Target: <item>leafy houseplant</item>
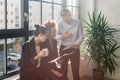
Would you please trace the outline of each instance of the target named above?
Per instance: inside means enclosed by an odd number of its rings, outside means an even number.
[[[117,41],[114,38],[114,34],[119,31],[120,30],[118,30],[115,28],[110,27],[110,26],[107,20],[106,21],[106,17],[101,13],[103,12],[101,12],[97,15],[94,14],[94,11],[92,17],[88,12],[89,20],[90,22],[85,21],[88,26],[87,27],[87,38],[85,43],[86,45],[86,50],[88,54],[89,52],[90,56],[90,60],[91,60],[96,64],[96,68],[95,71],[103,71],[103,73],[108,71],[111,75],[115,70],[116,65],[117,67],[117,64],[115,60],[115,59],[119,57],[119,56],[115,54],[115,52],[120,46],[117,45]],[[102,80],[103,78],[99,79],[96,80]],[[94,77],[93,80],[95,80]]]

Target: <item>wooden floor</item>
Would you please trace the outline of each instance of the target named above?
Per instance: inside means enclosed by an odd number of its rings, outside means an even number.
[[[92,74],[92,68],[94,67],[83,59],[80,59],[80,69],[79,73],[80,71],[80,76],[81,80],[92,80],[92,76],[91,78]],[[68,76],[69,80],[73,80],[71,68],[71,65],[69,63],[68,68]],[[3,79],[6,80],[15,80],[19,78],[19,74],[17,74],[17,75],[9,77],[10,78]],[[103,80],[113,80],[115,79],[110,79],[106,78]],[[116,80],[120,80],[120,79],[116,79]]]
[[[80,71],[80,76],[81,80],[92,80],[92,76],[91,78],[92,75],[92,72],[93,66],[87,62],[83,59],[80,59],[80,69],[79,73]],[[70,63],[68,66],[68,76],[69,80],[73,80],[71,68],[71,67]],[[110,79],[106,78],[103,80],[113,80],[115,79]]]
[[[80,80],[91,80],[93,79],[89,76],[84,76],[80,78],[82,79]],[[110,79],[106,78],[103,80],[112,80],[114,79]]]

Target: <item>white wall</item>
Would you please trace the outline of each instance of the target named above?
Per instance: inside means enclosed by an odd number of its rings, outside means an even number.
[[[111,25],[120,25],[120,17],[119,19],[120,13],[120,9],[119,11],[120,5],[119,6],[120,0],[98,0],[97,4],[98,2],[98,9],[97,10],[98,12],[101,11],[104,13],[108,20]],[[120,68],[117,67],[116,73],[115,76],[110,76],[118,80],[120,79]],[[116,38],[119,44],[120,44],[120,34],[119,36],[120,32],[119,34],[116,34]],[[116,50],[116,55],[117,53],[120,57],[120,52],[119,54],[120,50],[120,48],[117,52]],[[119,65],[120,65],[120,59],[115,59],[117,60]],[[112,26],[117,28],[120,29],[120,26]]]
[[[119,11],[120,5],[119,6],[120,0],[96,0],[96,4],[97,3],[95,7],[94,6],[94,2],[95,0],[90,1],[88,0],[81,0],[80,5],[81,3],[80,7],[81,11],[81,18],[85,20],[88,20],[88,16],[87,12],[89,12],[91,14],[96,7],[96,11],[98,11],[95,13],[99,13],[101,10],[103,14],[107,17],[107,21],[108,21],[110,25],[116,25],[112,27],[114,27],[120,29],[120,17],[119,19],[120,13],[120,9]],[[118,67],[117,66],[116,74],[112,76],[108,75],[106,76],[108,76],[115,79],[116,80],[120,80],[120,68]],[[116,40],[117,40],[119,44],[117,45],[120,45],[120,37],[119,33],[120,35],[120,31],[118,34],[115,34],[116,38]],[[116,55],[117,53],[120,57],[120,48],[117,52],[116,50]],[[120,65],[120,59],[116,59],[119,65]],[[85,25],[84,23],[83,25]]]
[[[80,3],[80,14],[82,19],[87,20],[88,20],[88,12],[91,13],[93,12],[94,8],[94,0],[88,1],[90,0],[81,0]]]
[[[98,12],[101,11],[105,14],[105,17],[106,15],[108,19],[110,23],[110,24],[115,25],[120,25],[120,17],[119,19],[120,13],[120,9],[119,11],[120,5],[119,6],[120,0],[98,0],[98,10],[97,8]]]

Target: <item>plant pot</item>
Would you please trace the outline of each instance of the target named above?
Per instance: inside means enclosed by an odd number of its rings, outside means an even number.
[[[104,80],[104,71],[103,70],[93,69],[93,80]]]

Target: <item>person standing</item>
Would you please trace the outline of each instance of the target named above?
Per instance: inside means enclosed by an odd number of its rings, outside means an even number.
[[[58,27],[58,35],[57,35],[58,37],[61,41],[60,51],[60,55],[68,54],[70,53],[74,53],[72,54],[67,57],[66,57],[61,66],[64,76],[66,79],[67,80],[68,80],[67,76],[68,68],[68,62],[70,58],[71,63],[73,78],[75,80],[80,80],[79,72],[80,58],[80,46],[83,41],[84,37],[83,28],[80,20],[73,19],[69,10],[67,9],[63,9],[60,14],[62,19],[63,20],[59,22]]]
[[[43,57],[45,57],[45,53],[43,49],[40,47],[43,46],[39,44],[46,41],[46,37],[47,29],[44,27],[37,25],[35,25],[36,29],[34,33],[34,35],[32,39],[28,41],[26,41],[24,45],[22,47],[22,55],[19,63],[20,69],[20,80],[45,80],[43,76],[45,74],[42,74],[40,64],[40,59]]]

